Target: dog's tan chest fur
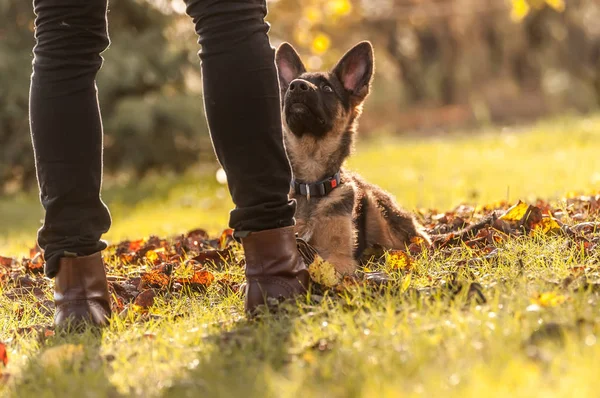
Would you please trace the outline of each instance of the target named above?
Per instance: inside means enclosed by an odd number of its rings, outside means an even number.
[[[351,214],[338,214],[332,210],[351,195],[353,196],[353,183],[346,183],[333,191],[326,198],[307,198],[302,196],[292,195],[297,200],[296,223],[295,229],[299,236],[315,247],[321,257],[331,262],[340,273],[348,274],[354,272],[357,264],[353,257],[356,241],[356,232]]]
[[[322,147],[313,137],[304,137],[300,138],[293,136],[285,140],[289,155],[293,158],[292,162],[303,166],[294,170],[294,178],[304,181],[317,181],[322,177],[323,169],[323,165],[327,151],[332,149]],[[334,147],[336,142],[332,142],[328,146]]]
[[[301,137],[290,134],[285,134],[285,140],[287,151],[292,163],[295,167],[293,169],[295,179],[307,182],[315,182],[325,178],[327,173],[334,173],[338,170],[327,170],[330,164],[331,156],[340,148],[343,137],[344,128],[347,126],[347,116],[339,109],[337,115],[338,122],[334,126],[331,132],[324,137],[318,138],[310,134],[306,134]]]

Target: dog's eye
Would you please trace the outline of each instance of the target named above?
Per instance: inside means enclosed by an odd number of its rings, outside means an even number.
[[[329,92],[333,92],[333,90],[331,86],[327,85],[323,85],[322,89],[324,90],[322,91]]]

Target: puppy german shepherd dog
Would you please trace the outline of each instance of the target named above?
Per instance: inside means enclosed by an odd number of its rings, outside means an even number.
[[[343,164],[351,153],[358,120],[373,78],[374,64],[373,48],[369,42],[361,42],[347,52],[330,72],[308,73],[295,49],[289,43],[284,43],[277,49],[276,56],[281,91],[284,138],[293,173],[291,196],[297,200],[296,233],[313,247],[342,274],[351,274],[356,270],[357,260],[365,248],[377,244],[387,249],[406,249],[412,238],[419,237],[430,245],[431,239],[413,216],[400,208],[389,194],[380,188],[365,181],[359,176],[344,169]]]

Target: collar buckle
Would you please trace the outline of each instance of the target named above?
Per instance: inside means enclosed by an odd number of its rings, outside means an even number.
[[[334,174],[334,175],[323,180],[319,181],[315,183],[303,183],[296,180],[293,180],[291,184],[293,188],[296,193],[305,196],[309,200],[313,196],[318,197],[322,197],[326,196],[334,189],[340,185],[341,181],[340,170]]]

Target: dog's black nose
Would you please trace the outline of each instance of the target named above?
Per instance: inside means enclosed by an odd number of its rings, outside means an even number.
[[[305,80],[301,79],[295,79],[290,83],[289,90],[292,91],[308,91],[310,87],[310,83]]]

